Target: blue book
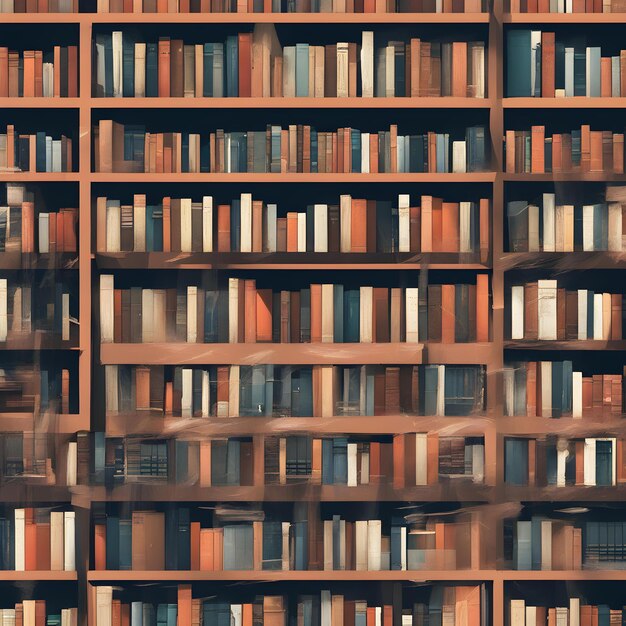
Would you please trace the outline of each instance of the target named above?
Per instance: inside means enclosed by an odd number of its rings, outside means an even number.
[[[349,343],[358,343],[360,340],[360,293],[359,289],[348,289],[344,291],[343,324],[343,334],[342,341]]]
[[[393,225],[392,206],[390,201],[377,201],[376,220],[376,229],[377,251],[387,253],[392,251],[393,242],[392,237]]]
[[[308,569],[308,524],[306,520],[300,520],[293,523],[294,541],[295,545],[294,564],[294,570],[304,570]]]
[[[273,416],[274,400],[274,364],[267,364],[265,367],[265,387],[264,410],[264,416]]]
[[[531,30],[513,30],[509,29],[507,33],[506,60],[507,58],[506,75],[506,93],[507,97],[529,97],[533,95],[531,81]]]
[[[147,205],[146,208],[146,222],[145,226],[146,230],[146,250],[150,252],[155,251],[154,244],[154,232],[155,228],[153,214],[155,206]]]
[[[36,172],[46,172],[46,136],[45,132],[36,132]]]
[[[296,97],[309,97],[309,44],[299,43],[296,46]]]
[[[402,543],[401,536],[402,526],[392,526],[391,531],[390,543],[391,557],[391,570],[402,570]]]
[[[436,415],[437,409],[438,371],[438,366],[434,365],[426,365],[420,369],[420,388],[424,392],[420,395],[421,415]]]
[[[612,483],[613,465],[612,460],[612,442],[608,441],[596,440],[596,486],[610,486]]]
[[[166,622],[166,626],[177,626],[177,604],[170,603],[166,605],[166,616],[167,614]]]
[[[314,252],[314,238],[315,234],[314,209],[314,205],[307,205],[306,210],[306,247],[306,251],[310,252]]]
[[[597,608],[598,608],[598,626],[610,626],[610,606],[603,604],[599,604]]]
[[[203,50],[203,97],[213,97],[213,43],[205,43]]]
[[[157,626],[167,626],[167,610],[168,604],[157,604],[156,620]]]
[[[104,37],[105,66],[105,97],[113,97],[113,59],[112,36],[108,35]]]
[[[226,474],[226,485],[236,486],[240,484],[240,440],[229,439],[227,445]]]
[[[329,438],[324,438],[322,441],[322,484],[334,484],[334,474],[333,445],[333,440]]]
[[[587,338],[593,338],[594,334],[594,292],[588,289],[587,298]]]
[[[181,168],[182,172],[187,173],[189,172],[189,133],[185,132],[181,132]]]
[[[236,35],[226,37],[226,97],[238,97],[238,39]]]
[[[240,199],[234,198],[231,203],[230,222],[231,252],[236,252],[240,251],[241,211],[241,206]]]
[[[158,97],[158,43],[146,43],[146,70],[145,81],[146,97]]]
[[[106,565],[108,570],[120,570],[120,531],[119,518],[116,516],[107,516],[106,521]]]
[[[311,128],[310,132],[311,156],[310,154],[311,162],[311,173],[318,173],[318,146],[317,131],[313,128]]]
[[[361,131],[352,128],[351,133],[351,146],[352,168],[352,173],[360,173],[361,171],[362,158],[361,141]]]
[[[210,138],[207,133],[206,135],[201,135],[200,156],[200,171],[204,173],[210,172],[211,161],[210,152]]]
[[[334,285],[333,294],[333,302],[334,324],[333,330],[335,343],[343,343],[344,339],[344,285]]]
[[[573,390],[572,386],[573,370],[573,365],[572,361],[564,361],[562,364],[562,387],[561,410],[561,415],[565,415],[570,416],[572,411],[572,402]]]
[[[333,440],[333,470],[334,484],[347,484],[347,475],[348,471],[347,466],[347,450],[348,440],[344,437],[335,437]]]
[[[313,404],[312,367],[304,367],[299,370],[300,393],[299,394],[299,408],[298,415],[304,417],[309,417],[313,416]]]
[[[514,566],[516,570],[532,570],[532,521],[517,521],[516,526],[516,537],[514,555]]]
[[[574,50],[574,96],[586,96],[586,51],[582,50]]]
[[[122,92],[124,97],[134,97],[135,93],[134,76],[134,51],[135,44],[134,40],[129,36],[127,32],[124,32],[122,44],[123,52],[123,79]]]
[[[563,367],[563,363],[560,361],[554,361],[552,364],[552,393],[551,402],[552,416],[555,418],[561,417],[562,413],[562,408],[561,403],[562,399]],[[556,482],[556,475],[555,480]]]
[[[263,521],[263,542],[262,565],[263,570],[282,570],[282,523],[274,521]]]
[[[505,438],[505,482],[512,485],[526,485],[528,478],[528,441],[524,439]]]
[[[270,173],[280,173],[281,169],[281,126],[271,126],[271,150]],[[264,155],[266,151],[262,148]]]
[[[132,523],[130,519],[119,519],[119,566],[120,570],[132,570]]]
[[[131,626],[142,626],[143,622],[143,602],[137,601],[133,601],[131,604]]]

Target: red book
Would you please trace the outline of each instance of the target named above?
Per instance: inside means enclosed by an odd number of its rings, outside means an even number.
[[[239,33],[238,38],[238,60],[239,64],[238,71],[239,91],[238,93],[239,97],[251,97],[252,67],[252,33]]]
[[[541,36],[541,63],[542,97],[546,97],[551,98],[555,97],[555,32],[544,32]]]

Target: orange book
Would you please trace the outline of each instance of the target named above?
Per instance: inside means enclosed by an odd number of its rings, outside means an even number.
[[[34,510],[31,508],[25,508],[25,533],[24,537],[25,543],[25,571],[33,571],[37,569],[37,528],[34,521]]]
[[[612,61],[610,57],[601,57],[600,80],[601,97],[607,98],[612,96]]]
[[[200,531],[200,554],[199,563],[200,571],[216,571],[214,554],[215,546],[215,542],[214,537],[215,529],[202,528]]]
[[[311,326],[311,342],[313,343],[322,341],[322,288],[321,284],[311,284],[310,291]]]
[[[590,171],[591,165],[591,130],[589,125],[582,124],[581,127],[581,151],[580,166],[582,171],[586,172]]]
[[[200,522],[190,522],[190,569],[194,571],[200,570],[200,537],[201,529]]]
[[[322,440],[318,438],[314,438],[312,441],[312,459],[311,482],[313,484],[321,484],[322,470]]]
[[[298,213],[294,212],[287,212],[287,239],[286,243],[287,247],[287,252],[298,252]]]
[[[171,49],[171,43],[169,38],[165,37],[160,37],[158,44],[158,97],[170,97],[171,91],[170,65]]]
[[[433,252],[433,226],[432,222],[433,204],[433,196],[422,196],[421,201],[421,253]]]
[[[451,202],[442,202],[442,238],[441,251],[446,252],[459,252],[459,203]]]
[[[223,571],[223,528],[218,528],[214,529],[214,533],[213,537],[214,541],[214,565],[215,571]]]
[[[405,434],[397,434],[393,436],[393,489],[405,489]]]
[[[432,206],[432,252],[438,252],[442,251],[443,223],[443,203],[441,198],[435,198],[433,197],[431,202]]]
[[[95,565],[95,570],[106,570],[106,524],[96,524],[94,527],[94,543]]]
[[[230,205],[218,205],[217,226],[218,230],[217,235],[217,252],[230,252]]]
[[[256,291],[256,342],[272,342],[272,311],[273,293],[272,289],[260,289]]]
[[[575,441],[575,485],[584,485],[584,441]]]
[[[34,222],[35,218],[34,213],[34,202],[22,202],[22,253],[30,253],[34,252]]]
[[[468,93],[467,78],[467,42],[453,42],[452,47],[452,97],[467,97]]]
[[[239,97],[251,97],[252,66],[252,33],[239,33],[238,38],[238,79]]]
[[[263,522],[259,521],[253,521],[253,569],[257,571],[262,570],[263,552]]]
[[[442,343],[454,343],[455,339],[455,285],[451,284],[443,284],[441,287],[441,339]]]
[[[487,274],[478,274],[476,288],[476,342],[489,342],[489,278]]]
[[[603,152],[602,131],[590,131],[589,154],[589,169],[586,171],[599,172],[603,172]]]
[[[255,343],[257,336],[257,319],[256,306],[257,302],[256,285],[256,281],[252,279],[246,279],[244,282],[245,311],[243,320],[245,320],[244,327],[244,339],[245,343]]]
[[[70,46],[68,46],[68,65],[67,69],[68,75],[68,97],[79,97],[78,88],[78,47],[73,45]]]
[[[36,543],[37,547],[36,562],[36,569],[40,571],[49,571],[51,567],[50,536],[50,523],[41,523],[35,524],[36,530]]]
[[[188,584],[178,584],[177,603],[177,626],[192,626],[192,587]]]
[[[365,199],[351,199],[351,252],[367,252],[367,204]]]
[[[427,438],[427,483],[429,485],[438,483],[439,465],[439,448],[438,433],[428,433]]]
[[[35,97],[35,52],[33,51],[25,50],[23,54],[23,97]]]
[[[528,486],[534,486],[536,482],[536,439],[528,439]]]
[[[541,93],[542,97],[552,98],[555,97],[555,32],[543,32],[541,36],[541,73],[542,89]]]
[[[538,125],[531,128],[531,173],[545,173],[545,126]]]
[[[479,231],[480,259],[483,263],[487,261],[490,249],[490,220],[489,199],[481,199],[479,205]]]

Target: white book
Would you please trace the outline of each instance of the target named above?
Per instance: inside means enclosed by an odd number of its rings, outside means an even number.
[[[416,465],[415,469],[416,479],[416,485],[424,485],[428,484],[428,471],[427,473],[428,464],[427,443],[428,441],[426,433],[415,433],[416,445],[415,453]]]
[[[265,221],[265,225],[266,241],[264,241],[264,252],[276,252],[277,248],[277,204],[266,204]]]
[[[333,343],[334,339],[334,293],[335,285],[326,283],[321,285],[321,302],[322,342],[327,343]]]
[[[366,571],[368,568],[368,524],[367,520],[360,520],[355,522],[355,551],[356,571]]]
[[[243,606],[240,604],[231,604],[231,626],[242,626],[243,622]]]
[[[114,279],[113,275],[102,274],[100,278],[100,330],[102,343],[112,343],[114,339]]]
[[[511,289],[511,340],[524,339],[524,312],[525,308],[524,295],[524,285],[520,286],[513,286]]]
[[[479,444],[474,444],[472,447],[472,475],[474,483],[482,483],[484,480],[484,446]]]
[[[314,204],[314,252],[328,252],[328,204]]]
[[[361,133],[361,173],[370,173],[370,133]]]
[[[373,339],[373,287],[369,286],[360,286],[360,343],[372,343]]]
[[[122,31],[113,31],[112,34],[112,62],[113,78],[113,97],[122,97],[123,93],[122,91],[123,79],[122,73],[123,69],[122,35]]]
[[[473,203],[471,202],[463,201],[459,203],[459,252],[464,253],[468,253],[472,251],[471,230],[471,216]]]
[[[154,294],[152,289],[142,289],[142,313],[141,317],[142,331],[142,343],[150,343],[154,341]]]
[[[201,409],[201,414],[203,418],[208,418],[210,415],[210,387],[209,370],[202,370],[202,386]]]
[[[141,252],[146,251],[146,209],[145,196],[141,197],[135,196],[133,207],[133,250],[136,252]],[[107,199],[107,209],[109,202]]]
[[[584,462],[584,486],[596,486],[596,439],[590,438],[586,438],[584,444],[583,458]]]
[[[282,570],[286,571],[290,569],[290,548],[289,550],[290,542],[290,522],[282,522]]]
[[[66,511],[64,514],[64,571],[73,571],[76,569],[75,558],[75,511]]]
[[[39,214],[38,221],[38,243],[39,253],[46,254],[50,252],[49,245],[49,214],[43,212]]]
[[[351,195],[340,195],[340,252],[344,253],[351,252]]]
[[[333,540],[333,520],[323,520],[323,567],[325,571],[332,571],[334,568],[333,547],[334,549]]]
[[[145,97],[145,69],[146,47],[146,43],[135,43],[134,56],[134,97]]]
[[[405,313],[406,339],[406,343],[419,343],[419,316],[418,301],[419,289],[416,287],[407,287],[405,290],[405,305],[406,309]]]
[[[43,63],[43,97],[53,97],[54,73],[54,67],[53,63]]]
[[[7,340],[8,330],[8,295],[7,278],[1,278],[0,281],[0,341],[3,342]]]
[[[438,365],[438,383],[437,390],[436,415],[443,416],[445,413],[445,365]]]
[[[400,530],[400,563],[402,572],[407,570],[407,528],[403,525]]]
[[[61,140],[54,140],[52,138],[50,142],[51,146],[51,172],[62,172],[62,161]]]
[[[332,601],[331,592],[328,590],[321,590],[320,595],[320,626],[332,626],[332,612],[331,614]]]
[[[622,251],[622,207],[620,202],[610,202],[608,205],[608,251]]]
[[[399,194],[398,201],[398,210],[399,220],[398,229],[399,241],[398,248],[399,252],[410,252],[410,198],[409,194]]]
[[[45,172],[53,172],[52,165],[52,137],[46,135],[45,140]]]
[[[571,597],[569,600],[569,626],[580,626],[580,599],[576,597]]]
[[[357,487],[357,443],[348,443],[347,448],[347,487]]]
[[[70,341],[70,308],[69,293],[62,293],[62,331],[61,335],[62,341]]]
[[[530,204],[528,206],[528,248],[529,252],[540,251],[539,220],[539,206]]]
[[[566,463],[569,453],[567,449],[560,449],[557,445],[557,476],[556,485],[559,487],[564,487],[566,484]]]
[[[22,604],[23,604],[23,626],[36,626],[36,600],[24,600]],[[96,626],[100,626],[99,622]]]
[[[239,308],[239,278],[229,278],[229,343],[238,343],[239,316],[238,314]]]
[[[395,97],[395,50],[394,46],[385,46],[385,97]]]
[[[116,200],[106,200],[106,250],[109,252],[121,252],[121,210],[120,201]]]
[[[588,291],[580,288],[577,292],[578,298],[578,305],[577,309],[578,313],[578,329],[577,340],[584,340],[588,339],[587,327],[588,321],[587,317],[588,295]]]
[[[539,340],[557,340],[557,280],[538,280],[538,336]]]
[[[240,230],[240,252],[252,252],[252,195],[249,193],[242,193],[240,199],[240,213],[241,217]]]
[[[118,413],[118,365],[105,365],[105,407],[107,413]]]
[[[541,570],[546,571],[552,570],[552,520],[541,520]]]
[[[564,252],[564,227],[565,223],[564,214],[564,205],[557,205],[555,208],[555,252]]]
[[[180,212],[181,226],[180,224],[181,248],[182,252],[192,252],[192,203],[191,198],[182,198],[180,201]]]
[[[452,165],[452,169],[453,173],[464,173],[467,171],[466,156],[466,141],[452,141],[452,152],[453,156]]]
[[[68,444],[66,466],[66,486],[76,486],[77,482],[77,442],[69,442]]]
[[[50,553],[51,569],[54,571],[60,571],[63,569],[64,559],[64,517],[62,511],[52,511],[50,514]]]
[[[15,571],[25,571],[25,509],[15,509],[14,515],[15,525],[15,553],[14,557],[15,565]]]
[[[572,406],[572,418],[582,418],[583,398],[582,376],[582,372],[573,372],[572,377],[572,391],[573,395]]]
[[[194,285],[189,285],[187,288],[187,343],[196,343],[198,340],[198,288]]]
[[[548,361],[543,361],[539,363],[541,372],[541,403],[543,417],[552,417],[552,363]]]
[[[583,251],[594,251],[594,205],[583,205],[583,226],[582,230],[583,246]]]
[[[306,252],[306,213],[300,211],[297,215],[297,252]]]
[[[345,42],[339,42],[336,44],[337,54],[337,97],[349,97],[349,44]]]
[[[182,417],[192,417],[192,406],[193,370],[190,368],[182,368],[181,373],[181,413]]]
[[[543,252],[555,252],[555,194],[549,193],[543,193]]]
[[[228,417],[239,417],[239,412],[240,398],[239,394],[240,384],[240,365],[231,365],[229,369],[229,402]]]
[[[540,83],[541,77],[538,77],[536,72],[537,64],[537,54],[541,55],[541,31],[531,31],[531,89],[532,89],[531,93],[534,97],[535,89],[538,83]]]
[[[396,153],[397,157],[396,162],[397,168],[397,172],[402,173],[406,172],[405,165],[405,135],[397,135],[397,149]]]
[[[382,524],[380,520],[368,520],[368,571],[379,571],[381,568],[381,551],[382,529]]]
[[[203,196],[202,207],[203,244],[203,252],[213,252],[213,200],[212,196]]]
[[[96,587],[96,626],[112,626],[112,598],[113,590],[112,586],[100,585]],[[24,605],[24,614],[27,608]]]
[[[603,299],[602,294],[595,293],[593,303],[593,340],[603,340],[603,312],[602,301]]]
[[[382,626],[382,607],[380,606],[376,606],[375,609],[375,614],[374,625],[377,626]]]
[[[374,35],[373,31],[362,31],[362,43],[360,55],[361,65],[361,73],[362,97],[374,97]]]

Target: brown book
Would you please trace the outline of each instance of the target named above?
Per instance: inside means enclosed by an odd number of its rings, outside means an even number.
[[[238,70],[238,93],[239,97],[251,97],[252,67],[252,33],[239,33],[238,38],[238,61],[239,65]]]
[[[94,524],[94,544],[95,570],[106,570],[106,524]]]
[[[531,173],[545,173],[545,126],[541,125],[531,126]]]
[[[200,537],[201,529],[200,522],[190,522],[190,568],[192,571],[196,571],[200,569]]]
[[[611,294],[611,329],[610,340],[622,340],[622,294]]]
[[[192,626],[192,588],[190,584],[178,584],[177,603],[177,626]]]
[[[373,288],[373,301],[374,335],[373,340],[378,343],[385,342],[389,342],[390,338],[389,321],[389,292],[388,288],[380,287]]]
[[[385,372],[385,413],[397,415],[400,411],[400,367],[386,367]]]
[[[171,97],[171,80],[170,76],[171,70],[171,43],[169,38],[160,36],[158,44],[158,97]]]
[[[230,252],[230,205],[218,205],[217,216],[217,252]],[[174,225],[174,214],[172,214],[172,220]]]
[[[272,342],[272,306],[273,294],[271,289],[260,289],[256,291],[256,341],[261,342]]]
[[[429,485],[438,483],[439,469],[439,438],[437,433],[428,433],[427,438],[427,483]]]
[[[458,252],[460,243],[459,226],[460,228],[459,217],[459,203],[453,202],[442,202],[442,237],[440,250],[444,252]]]
[[[442,343],[454,343],[455,339],[455,285],[448,284],[440,285],[441,295],[441,339]]]
[[[555,32],[543,32],[541,35],[541,74],[542,88],[541,93],[542,97],[552,98],[555,97]]]
[[[394,489],[404,489],[406,485],[405,480],[406,463],[405,462],[405,434],[397,434],[393,436],[393,485]]]
[[[467,80],[468,72],[467,49],[467,42],[452,42],[452,97],[468,97],[468,89]]]
[[[566,304],[565,339],[569,341],[578,339],[578,295],[576,291],[568,291],[566,294]]]
[[[603,150],[602,131],[590,131],[589,154],[589,168],[584,171],[601,172],[604,170],[603,163]]]
[[[311,343],[322,342],[322,284],[311,284],[310,291],[311,324]]]
[[[368,251],[367,241],[368,237],[367,202],[365,199],[353,199],[351,201],[351,252],[362,253]]]
[[[428,285],[427,291],[428,295],[428,341],[441,342],[442,338],[442,315],[441,311],[442,301],[442,285]]]

